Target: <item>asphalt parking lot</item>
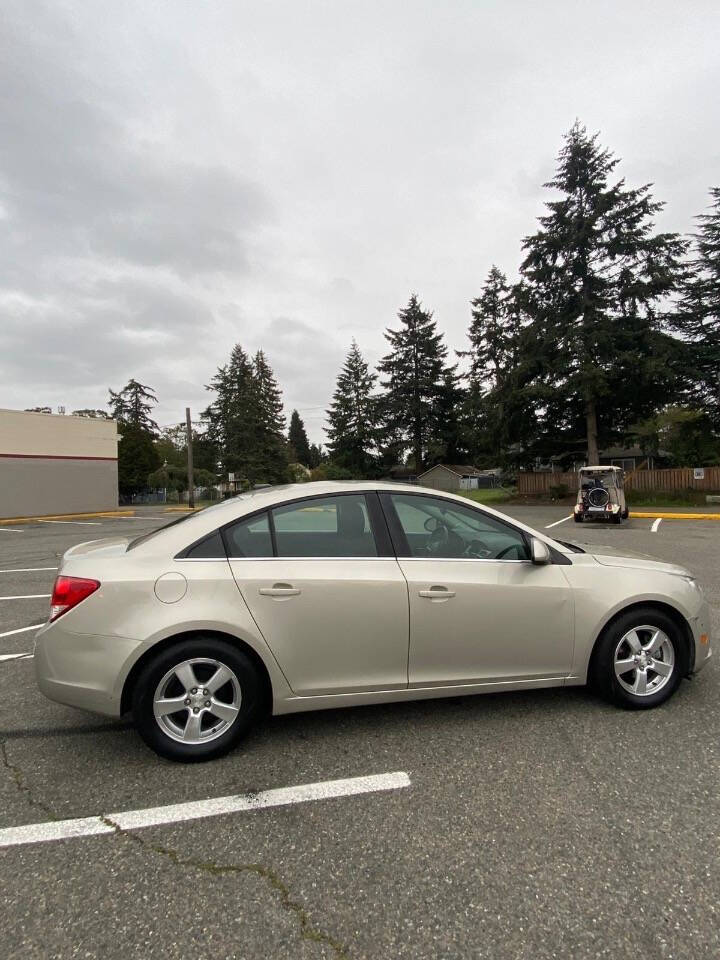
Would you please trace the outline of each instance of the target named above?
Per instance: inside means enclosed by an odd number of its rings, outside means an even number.
[[[1,931],[4,957],[418,958],[619,957],[695,958],[720,956],[720,833],[718,671],[713,663],[658,711],[630,713],[612,708],[582,689],[537,691],[294,715],[268,720],[238,750],[220,761],[196,766],[173,765],[151,754],[128,724],[86,714],[44,700],[35,687],[31,657],[33,626],[45,620],[57,557],[72,544],[97,537],[140,534],[169,520],[149,510],[139,519],[96,518],[77,523],[27,523],[0,527],[0,830],[73,818],[101,817],[106,834],[0,847]],[[621,527],[573,524],[566,507],[514,507],[507,513],[561,538],[616,546],[684,564],[697,574],[712,604],[715,638],[720,630],[720,522],[671,520],[633,519]],[[408,786],[134,828],[118,826],[114,813],[342,779],[404,773]]]

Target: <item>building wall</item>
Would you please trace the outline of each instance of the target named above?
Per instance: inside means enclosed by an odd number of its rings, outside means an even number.
[[[437,465],[429,470],[418,478],[418,483],[423,486],[450,492],[456,491],[460,489],[460,482],[461,478],[456,474],[448,470],[443,465]]]
[[[115,421],[95,420],[88,418],[0,410],[0,518],[31,516],[45,516],[116,509],[118,504],[117,458],[117,426]]]

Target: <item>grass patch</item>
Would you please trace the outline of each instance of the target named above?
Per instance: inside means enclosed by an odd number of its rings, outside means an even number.
[[[496,488],[472,490],[460,490],[456,492],[461,495],[475,502],[483,504],[495,504],[504,503],[514,499],[517,493],[516,488],[512,487],[506,487],[502,488]]]
[[[627,490],[626,495],[626,500],[629,506],[706,506],[706,491],[692,491],[694,490],[671,492],[648,492]]]

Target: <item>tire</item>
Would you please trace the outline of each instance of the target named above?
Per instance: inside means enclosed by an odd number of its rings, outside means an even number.
[[[574,521],[577,523],[582,523],[584,519],[582,514],[576,513],[574,515]]]
[[[626,507],[622,514],[624,520],[627,520],[629,517],[629,509],[627,508]]]
[[[611,515],[611,523],[617,525],[621,525],[623,520],[622,512],[618,512],[618,513]]]
[[[251,727],[262,711],[264,687],[256,666],[249,657],[230,642],[209,636],[199,635],[161,651],[146,664],[138,678],[133,691],[132,714],[138,732],[147,745],[163,758],[183,762],[201,762],[220,757],[232,749]],[[168,710],[171,705],[177,705],[177,711]]]
[[[589,679],[594,688],[609,701],[628,709],[648,709],[660,705],[672,696],[686,671],[686,646],[680,629],[672,619],[660,610],[651,606],[636,608],[621,616],[607,627],[599,639],[592,658]],[[664,664],[662,670],[634,666],[634,656],[645,654],[656,632],[659,645],[650,661],[657,665]],[[617,673],[626,663],[629,670]]]

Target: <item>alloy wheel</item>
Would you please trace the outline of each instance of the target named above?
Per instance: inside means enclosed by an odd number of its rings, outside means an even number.
[[[158,684],[153,697],[153,710],[156,722],[163,732],[174,740],[188,744],[206,743],[223,735],[232,725],[239,713],[242,701],[241,685],[234,671],[218,660],[210,658],[194,658],[185,660],[177,664],[165,674]]]
[[[649,696],[656,693],[668,684],[676,667],[674,647],[669,637],[663,630],[651,625],[641,625],[630,630],[623,635],[616,647],[614,657],[614,669],[616,678],[621,687],[629,693],[642,697]]]

